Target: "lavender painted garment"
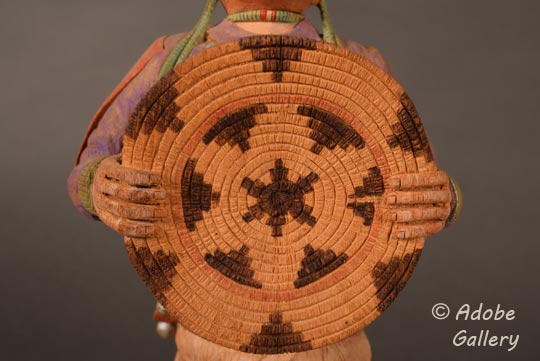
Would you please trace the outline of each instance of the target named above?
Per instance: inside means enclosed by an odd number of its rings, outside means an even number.
[[[173,48],[187,33],[183,33],[170,36],[166,39],[164,49],[152,58],[145,67],[116,98],[104,114],[97,126],[90,135],[86,146],[82,152],[79,163],[73,169],[68,179],[68,190],[71,198],[76,208],[87,217],[94,218],[82,205],[78,193],[78,186],[79,178],[82,169],[97,157],[103,157],[120,154],[122,146],[122,138],[130,116],[137,104],[144,96],[155,82],[163,63]],[[191,56],[201,52],[209,46],[234,40],[248,36],[256,35],[240,28],[226,18],[219,24],[209,29],[207,33],[207,40],[192,51]],[[343,46],[365,57],[380,67],[388,73],[391,73],[389,65],[375,48],[363,46],[355,42],[340,38]],[[284,35],[308,38],[315,40],[323,41],[315,28],[307,19],[297,25],[294,29]]]

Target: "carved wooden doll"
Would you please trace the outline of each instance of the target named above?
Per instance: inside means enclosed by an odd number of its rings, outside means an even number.
[[[161,335],[176,332],[177,360],[370,360],[372,354],[363,329],[389,305],[410,276],[420,254],[424,238],[441,230],[458,216],[460,195],[455,183],[434,165],[430,146],[413,103],[392,76],[388,64],[377,50],[337,36],[331,27],[325,0],[221,0],[229,16],[216,26],[208,26],[218,0],[209,0],[198,24],[191,32],[162,37],[152,44],[101,107],[90,124],[68,182],[71,199],[82,214],[101,221],[125,236],[126,247],[135,268],[160,303],[154,314]],[[324,24],[322,36],[302,14],[311,5],[319,6]]]

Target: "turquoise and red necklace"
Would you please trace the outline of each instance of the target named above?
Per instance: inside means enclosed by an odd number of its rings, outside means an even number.
[[[304,20],[304,15],[302,14],[284,10],[271,10],[264,9],[260,10],[251,10],[237,13],[229,14],[227,17],[230,21],[235,22],[275,22],[282,23],[297,24],[303,20]]]

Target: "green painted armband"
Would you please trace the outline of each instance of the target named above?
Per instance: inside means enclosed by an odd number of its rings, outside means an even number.
[[[96,210],[95,210],[92,198],[92,194],[91,189],[94,178],[95,172],[97,168],[100,163],[105,157],[100,157],[93,160],[82,169],[79,177],[78,186],[78,191],[79,197],[81,201],[82,206],[92,215],[97,216]]]
[[[460,188],[456,181],[450,176],[450,188],[452,193],[451,206],[451,211],[446,223],[446,227],[456,222],[459,217],[461,213],[462,207],[462,193]]]

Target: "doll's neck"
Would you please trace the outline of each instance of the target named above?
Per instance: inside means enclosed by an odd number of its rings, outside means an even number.
[[[234,22],[238,27],[248,32],[256,34],[273,34],[278,35],[287,33],[293,30],[296,25],[297,24],[283,23],[259,22]]]

